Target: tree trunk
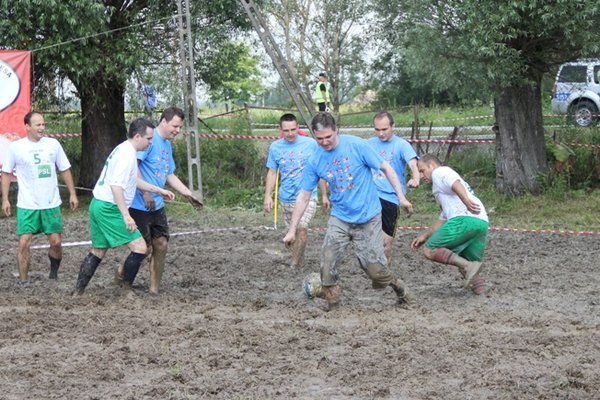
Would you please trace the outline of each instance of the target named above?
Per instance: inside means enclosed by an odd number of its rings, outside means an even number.
[[[83,81],[77,88],[80,94],[82,114],[82,145],[80,169],[78,185],[87,188],[93,188],[106,160],[112,149],[126,138],[126,124],[124,116],[124,95],[125,89],[123,85],[115,80],[102,77],[100,71],[94,78],[87,81]]]
[[[530,85],[525,84],[506,88],[502,90],[495,100],[495,114],[498,127],[496,131],[496,186],[502,193],[513,196],[518,196],[527,192],[538,194],[542,191],[537,178],[548,171],[545,149],[545,143],[541,102],[541,77],[531,77],[535,83]]]

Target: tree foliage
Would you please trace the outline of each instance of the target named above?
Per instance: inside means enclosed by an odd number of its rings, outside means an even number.
[[[250,55],[248,47],[244,43],[238,42],[230,42],[224,44],[220,49],[213,61],[204,73],[204,82],[210,87],[209,94],[213,101],[249,101],[256,96],[262,91],[262,84],[260,78],[260,73],[258,67],[259,62],[257,57]]]
[[[0,35],[3,39],[2,47],[33,50],[34,72],[36,88],[58,76],[68,78],[75,86],[82,107],[82,155],[80,185],[88,187],[93,185],[109,151],[125,137],[126,122],[124,118],[124,95],[127,81],[135,71],[145,80],[144,72],[156,65],[178,65],[177,7],[175,2],[164,0],[82,0],[71,2],[56,0],[0,0]],[[235,0],[215,0],[210,2],[204,1],[192,1],[192,12],[195,52],[199,80],[203,78],[202,72],[213,73],[209,67],[212,58],[237,30],[248,26],[241,6]],[[46,95],[38,91],[38,96]]]
[[[362,32],[368,24],[368,12],[369,2],[358,0],[275,0],[270,2],[267,11],[272,17],[274,34],[278,39],[286,61],[294,71],[307,95],[311,99],[320,72],[327,72],[330,81],[333,108],[337,111],[340,105],[350,100],[363,77],[366,65],[365,60],[365,53],[369,37]]]
[[[497,184],[500,189],[509,194],[520,194],[526,191],[540,192],[537,176],[546,172],[546,166],[541,109],[541,83],[543,74],[559,63],[583,56],[598,55],[600,26],[597,22],[600,11],[600,3],[592,0],[534,0],[525,2],[510,0],[493,1],[489,0],[402,0],[398,1],[376,0],[378,14],[382,22],[380,36],[387,41],[390,53],[412,74],[436,90],[454,88],[464,96],[489,91],[494,96],[496,117],[499,127],[497,135]]]

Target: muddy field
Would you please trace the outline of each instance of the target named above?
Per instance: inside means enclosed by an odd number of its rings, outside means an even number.
[[[0,227],[6,233],[2,246],[0,278],[0,399],[517,399],[597,399],[600,386],[599,280],[600,238],[593,236],[493,232],[486,256],[487,295],[476,297],[462,289],[458,271],[433,264],[407,248],[416,232],[401,232],[396,241],[394,266],[416,294],[417,303],[409,308],[397,307],[393,290],[374,291],[352,256],[342,268],[343,304],[339,310],[326,313],[324,300],[308,300],[301,292],[301,281],[307,273],[318,270],[318,255],[323,232],[311,232],[305,270],[289,269],[286,252],[280,242],[284,232],[253,227],[173,236],[160,296],[149,296],[147,265],[140,271],[133,296],[122,294],[113,284],[113,271],[126,255],[125,249],[109,251],[83,298],[70,297],[81,261],[89,249],[85,246],[66,247],[58,283],[47,280],[47,250],[32,250],[31,286],[19,287],[14,284],[15,252],[14,218],[0,218]],[[86,219],[67,220],[64,242],[88,240]],[[173,234],[203,228],[178,221],[171,221]],[[35,244],[45,244],[44,237],[37,237]]]

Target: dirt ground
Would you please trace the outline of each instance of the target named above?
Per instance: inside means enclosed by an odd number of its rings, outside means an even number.
[[[318,257],[323,231],[311,232],[305,270],[291,270],[287,265],[287,252],[280,243],[285,232],[258,228],[215,230],[173,236],[160,296],[148,295],[148,272],[145,264],[137,278],[134,297],[125,295],[113,285],[113,271],[128,253],[123,249],[110,251],[83,297],[70,297],[81,261],[89,249],[87,245],[66,247],[58,283],[47,279],[47,250],[32,250],[31,284],[27,287],[15,286],[14,218],[0,218],[0,228],[7,234],[1,247],[0,296],[0,399],[503,399],[597,399],[600,385],[599,280],[599,236],[492,232],[486,256],[485,276],[489,287],[485,296],[476,297],[462,289],[458,271],[434,264],[407,248],[417,232],[401,232],[396,239],[394,266],[417,296],[417,303],[409,308],[396,307],[393,290],[374,291],[352,255],[342,268],[343,307],[326,313],[323,299],[308,300],[301,291],[302,280],[309,272],[318,271]],[[64,243],[88,239],[86,219],[66,220]],[[171,221],[173,234],[202,229],[187,222]],[[45,237],[36,237],[35,244],[45,244]]]

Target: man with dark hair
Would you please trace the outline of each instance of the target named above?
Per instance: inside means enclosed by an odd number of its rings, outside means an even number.
[[[371,169],[381,169],[393,186],[403,207],[412,213],[412,205],[403,194],[401,185],[395,172],[388,162],[384,161],[363,139],[349,135],[339,135],[334,118],[328,113],[320,112],[313,119],[311,124],[320,148],[307,161],[289,229],[283,240],[287,245],[294,242],[297,225],[308,204],[311,192],[321,178],[329,184],[329,196],[332,208],[321,253],[321,272],[322,292],[330,310],[339,304],[341,292],[337,268],[347,255],[346,250],[351,241],[361,267],[372,281],[373,288],[380,289],[391,286],[396,293],[400,304],[410,302],[411,296],[401,279],[393,275],[388,268],[383,249],[383,240],[381,222],[381,206]]]
[[[127,134],[127,140],[118,145],[108,157],[93,190],[93,198],[89,207],[89,219],[92,248],[81,264],[74,294],[81,295],[89,283],[102,259],[109,248],[113,248],[126,244],[131,252],[124,263],[123,287],[130,290],[141,263],[146,256],[147,246],[134,220],[131,216],[128,208],[134,197],[136,188],[160,194],[173,201],[174,193],[148,183],[139,178],[136,153],[146,149],[152,141],[154,125],[147,118],[138,118],[130,124]]]
[[[420,177],[417,165],[418,156],[409,142],[393,134],[394,124],[393,116],[388,111],[383,111],[376,114],[373,119],[373,123],[376,136],[368,139],[369,145],[386,161],[393,167],[400,181],[404,194],[407,190],[405,171],[408,165],[411,171],[411,178],[408,182],[408,187],[419,187]],[[382,208],[382,225],[384,240],[384,251],[389,265],[391,265],[392,250],[398,217],[399,199],[386,177],[380,170],[373,170],[373,178],[377,187]]]
[[[201,203],[175,174],[175,164],[171,142],[179,133],[183,126],[184,114],[180,108],[171,107],[164,110],[161,115],[158,126],[154,129],[152,142],[146,150],[137,152],[139,172],[143,180],[162,189],[167,184],[185,197],[193,199]],[[169,228],[164,205],[164,199],[158,194],[137,190],[129,211],[142,234],[151,255],[149,264],[150,274],[150,282],[149,293],[158,295],[160,283],[164,269],[169,237]],[[115,277],[118,283],[122,280],[124,272],[120,267],[116,272]]]
[[[45,137],[45,122],[42,114],[33,110],[25,115],[24,120],[27,136],[14,142],[10,145],[2,167],[2,209],[7,216],[11,216],[11,205],[8,197],[13,172],[16,173],[18,186],[17,209],[17,233],[19,240],[17,259],[19,271],[19,279],[21,283],[27,282],[30,262],[30,248],[33,235],[43,233],[47,235],[50,247],[48,254],[50,262],[49,279],[58,279],[58,271],[62,257],[61,235],[63,228],[60,206],[61,202],[57,178],[57,169],[60,173],[70,194],[69,201],[70,206],[73,210],[79,205],[70,168],[71,165],[61,145],[56,139]]]
[[[327,82],[328,77],[326,73],[323,72],[319,74],[317,83],[315,88],[314,99],[318,106],[318,111],[325,111],[329,112],[329,107],[330,97],[329,88]]]
[[[277,169],[280,173],[279,199],[286,226],[290,222],[295,201],[299,191],[302,174],[308,158],[318,150],[318,145],[313,138],[298,136],[298,125],[296,117],[292,114],[285,114],[280,118],[279,125],[282,138],[270,144],[266,165],[268,170],[265,182],[264,211],[268,214],[273,207],[273,192],[277,178]],[[315,213],[317,206],[317,189],[315,188],[312,192],[306,209],[299,222],[296,232],[296,239],[292,247],[292,259],[291,266],[300,268],[304,267],[305,259],[304,255],[308,236],[308,227]],[[321,188],[323,197],[324,206],[327,210],[329,204],[324,183]]]
[[[422,249],[424,256],[428,259],[439,263],[452,265],[457,267],[465,279],[464,287],[469,288],[478,296],[486,290],[484,280],[479,275],[482,266],[481,262],[485,248],[488,232],[488,218],[485,208],[479,198],[477,198],[469,185],[451,167],[443,166],[438,158],[431,154],[424,154],[418,162],[418,168],[424,179],[432,184],[432,191],[435,198],[442,210],[437,222],[411,242],[413,250],[425,245]]]

